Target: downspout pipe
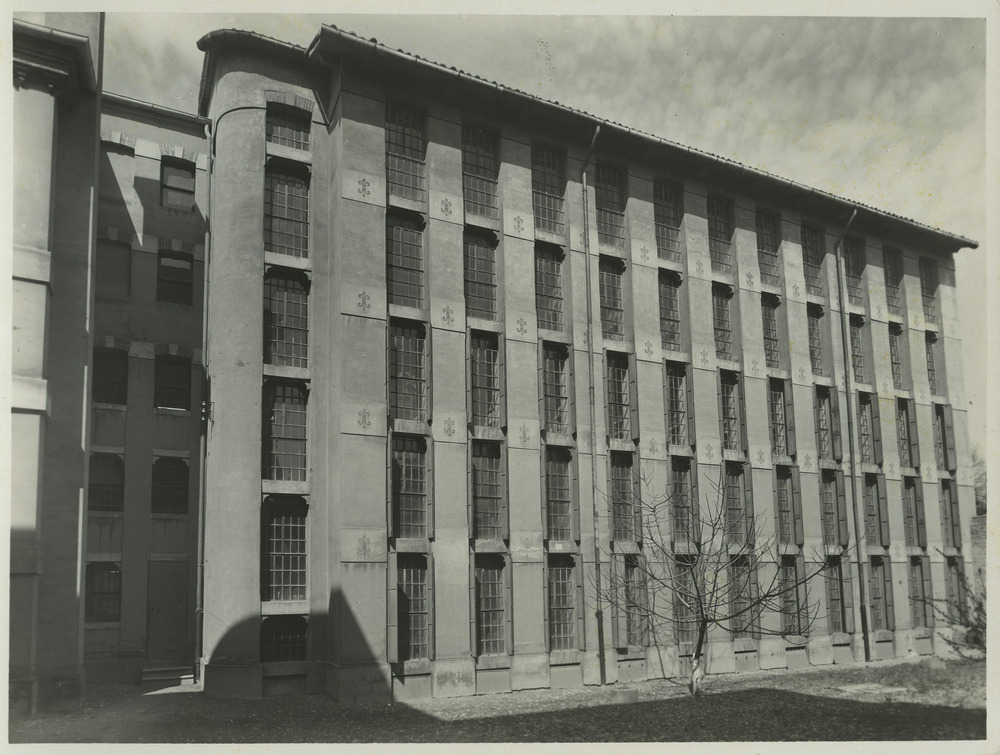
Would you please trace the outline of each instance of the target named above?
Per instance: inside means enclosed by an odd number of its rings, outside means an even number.
[[[597,623],[598,655],[600,674],[600,683],[603,687],[607,682],[605,642],[602,603],[602,564],[600,552],[599,521],[596,481],[597,477],[596,462],[596,408],[595,385],[592,286],[590,243],[588,178],[587,169],[601,132],[601,124],[597,124],[581,168],[581,178],[583,209],[583,237],[586,302],[586,347],[589,383],[588,395],[590,416],[590,454],[594,540],[596,606],[595,615]]]
[[[855,437],[855,391],[852,383],[848,300],[846,290],[846,263],[842,249],[843,241],[858,213],[857,206],[852,211],[851,216],[835,244],[835,255],[841,319],[841,342],[843,357],[843,380],[846,394],[849,454],[850,487],[858,576],[859,602],[862,635],[866,662],[871,660],[871,648],[868,625],[865,564],[860,547],[861,520],[859,514],[857,488],[857,461]]]

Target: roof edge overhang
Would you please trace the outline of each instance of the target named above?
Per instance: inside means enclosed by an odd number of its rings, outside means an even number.
[[[98,92],[95,64],[89,37],[15,18],[13,22],[14,36],[21,35],[25,38],[32,38],[44,43],[47,42],[66,47],[74,50],[77,58],[77,71],[82,88],[91,95]]]
[[[147,113],[169,121],[173,121],[186,126],[196,126],[202,128],[211,124],[211,120],[207,117],[193,114],[118,94],[105,91],[102,95],[103,102],[107,111],[109,105],[114,109]]]

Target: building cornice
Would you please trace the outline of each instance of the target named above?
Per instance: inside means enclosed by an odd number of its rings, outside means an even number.
[[[121,111],[151,115],[170,124],[188,127],[195,127],[200,132],[207,126],[211,126],[211,119],[201,116],[109,92],[102,93],[103,108],[104,112]]]
[[[90,40],[85,36],[59,30],[17,19],[13,19],[13,74],[15,87],[19,88],[30,85],[41,86],[58,94],[70,88],[77,88],[92,94],[97,92],[97,82]]]

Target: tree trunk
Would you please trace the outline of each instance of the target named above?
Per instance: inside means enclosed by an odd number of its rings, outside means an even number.
[[[701,686],[705,673],[701,657],[705,638],[707,633],[708,622],[703,620],[699,624],[699,632],[697,641],[691,661],[691,670],[689,688],[691,695],[696,697],[701,695]]]

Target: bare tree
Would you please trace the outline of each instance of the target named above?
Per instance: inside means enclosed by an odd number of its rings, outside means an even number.
[[[971,459],[972,465],[976,507],[976,515],[982,515],[987,513],[987,468],[985,460],[979,451],[978,447],[973,447],[971,453]]]
[[[959,656],[966,659],[980,659],[985,657],[987,630],[987,607],[985,582],[980,575],[975,579],[967,578],[962,561],[957,559],[953,564],[949,564],[946,575],[947,597],[929,599],[936,617],[951,629],[951,633],[942,635],[942,640]],[[944,555],[939,549],[938,554]]]
[[[612,565],[612,576],[601,588],[601,598],[613,607],[616,646],[677,645],[680,656],[691,655],[689,690],[699,696],[704,675],[703,657],[709,632],[714,627],[735,638],[758,638],[765,635],[784,637],[790,643],[804,643],[819,613],[818,602],[811,599],[809,586],[816,578],[828,573],[831,562],[826,555],[816,554],[807,562],[801,549],[801,528],[795,537],[794,508],[788,521],[768,505],[754,513],[751,496],[746,494],[739,477],[729,477],[723,469],[719,483],[701,501],[693,490],[674,487],[667,494],[649,495],[648,479],[630,485],[611,485],[608,513],[612,545],[605,557]],[[846,542],[840,541],[839,559],[846,564],[850,555]],[[776,519],[775,526],[767,526],[767,517]],[[634,486],[642,484],[644,496]]]

